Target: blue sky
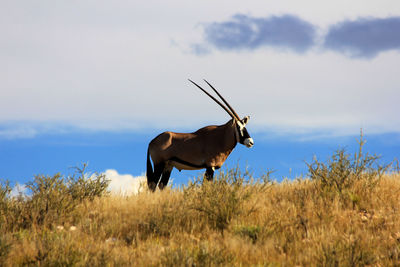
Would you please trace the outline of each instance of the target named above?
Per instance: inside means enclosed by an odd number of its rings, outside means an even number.
[[[144,160],[147,143],[157,134],[166,130],[181,132],[193,131],[208,124],[224,124],[229,118],[227,114],[188,82],[188,77],[199,82],[204,78],[216,86],[241,116],[252,115],[248,129],[255,141],[255,148],[237,147],[227,163],[233,167],[237,161],[259,173],[267,169],[275,169],[277,177],[305,174],[304,160],[311,160],[314,154],[323,158],[342,146],[353,150],[361,127],[367,139],[367,149],[383,156],[386,162],[399,157],[400,127],[398,100],[400,96],[400,4],[396,0],[372,1],[359,0],[351,1],[234,1],[103,1],[7,1],[2,1],[0,13],[0,178],[24,183],[38,173],[68,172],[69,167],[88,161],[91,170],[101,172],[111,169],[137,177],[145,173]],[[174,180],[181,183],[193,176],[192,172],[173,172]]]

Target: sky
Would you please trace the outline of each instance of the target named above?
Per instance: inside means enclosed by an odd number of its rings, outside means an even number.
[[[400,3],[395,0],[372,1],[366,0],[344,1],[190,1],[186,0],[112,1],[17,1],[1,0],[0,16],[0,177],[24,184],[36,174],[52,174],[58,171],[67,173],[69,167],[88,162],[93,171],[112,173],[113,177],[142,176],[145,171],[144,160],[148,142],[162,131],[191,132],[207,125],[221,125],[230,118],[224,111],[187,80],[193,80],[205,86],[201,79],[207,79],[224,95],[240,116],[251,115],[247,128],[256,143],[253,149],[237,147],[227,163],[230,167],[238,163],[252,167],[257,174],[267,169],[276,169],[276,177],[305,175],[304,161],[311,160],[313,155],[325,157],[341,146],[353,148],[362,127],[372,153],[382,154],[389,161],[400,154],[400,123],[398,103],[400,91]],[[185,183],[194,174],[175,171],[171,176],[180,183]]]

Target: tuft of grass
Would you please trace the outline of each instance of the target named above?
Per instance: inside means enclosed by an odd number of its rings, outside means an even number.
[[[210,248],[205,244],[200,244],[200,246],[192,247],[186,247],[180,246],[176,248],[169,248],[162,253],[160,261],[160,266],[220,266],[227,266],[232,265],[234,259],[234,255],[228,253],[224,250]]]
[[[234,232],[235,233],[243,237],[247,237],[254,243],[256,243],[257,240],[261,231],[261,227],[259,226],[251,226],[253,225],[248,226],[242,225],[243,226],[239,226],[235,227]]]
[[[8,240],[7,236],[0,236],[0,263],[5,261],[5,260],[11,249],[11,245],[9,240]]]

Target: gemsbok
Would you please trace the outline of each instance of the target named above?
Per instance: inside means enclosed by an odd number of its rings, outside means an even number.
[[[215,169],[219,169],[235,147],[238,142],[249,148],[254,145],[253,140],[245,127],[251,117],[247,116],[241,119],[234,110],[228,103],[211,84],[204,80],[214,91],[226,105],[225,106],[213,96],[193,81],[188,80],[200,89],[224,109],[230,115],[232,119],[220,126],[206,126],[192,133],[187,133],[163,132],[152,140],[149,144],[147,154],[147,183],[150,190],[154,192],[158,184],[160,191],[167,185],[171,172],[174,167],[180,170],[191,170],[206,169],[205,177],[208,181],[213,179]],[[153,162],[154,171],[150,160],[150,156]]]

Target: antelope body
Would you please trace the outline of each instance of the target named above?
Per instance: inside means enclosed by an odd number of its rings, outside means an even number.
[[[254,143],[245,126],[249,120],[249,115],[240,120],[238,115],[212,85],[205,81],[217,94],[227,106],[225,106],[197,84],[190,80],[195,85],[221,106],[232,118],[225,124],[218,126],[206,126],[192,133],[184,133],[166,132],[162,133],[153,139],[149,144],[147,154],[147,180],[148,186],[151,191],[155,190],[157,186],[162,189],[167,185],[171,172],[174,167],[179,170],[191,170],[206,169],[205,179],[209,180],[213,180],[214,170],[221,167],[238,142],[248,147],[252,147]],[[154,166],[154,171],[151,162],[152,159]]]

